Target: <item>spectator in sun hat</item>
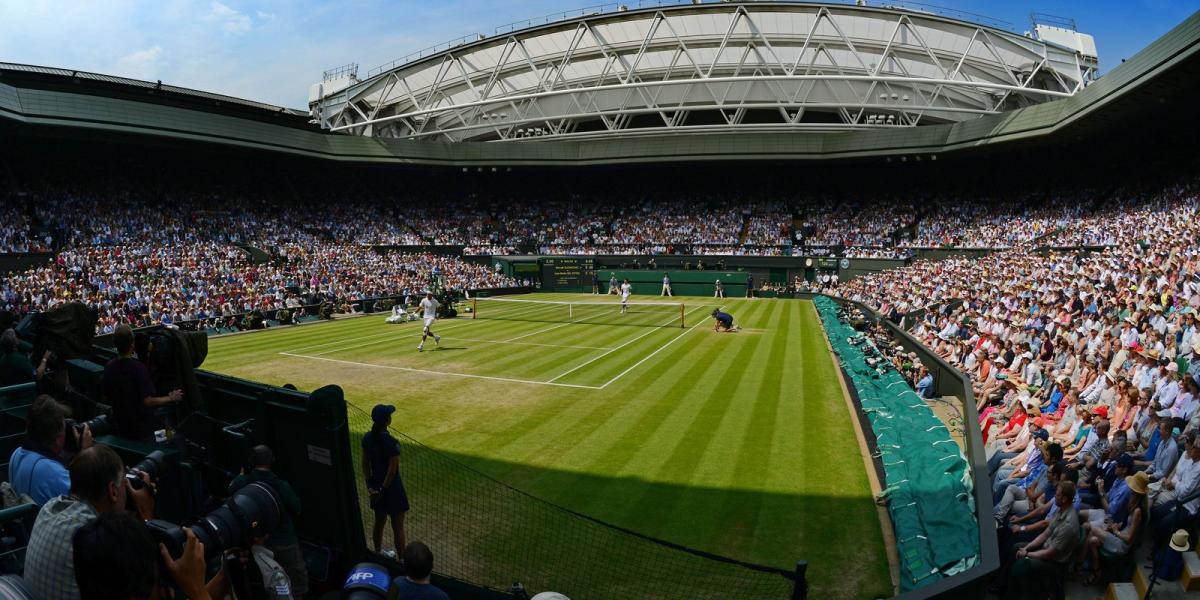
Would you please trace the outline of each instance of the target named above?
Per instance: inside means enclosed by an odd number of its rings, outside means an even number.
[[[1200,499],[1189,500],[1186,504],[1180,505],[1179,500],[1187,497],[1200,490],[1200,444],[1193,435],[1186,440],[1187,450],[1170,476],[1162,481],[1158,487],[1158,491],[1151,514],[1151,521],[1154,526],[1156,539],[1160,541],[1171,531],[1194,520],[1200,509]]]
[[[1124,554],[1128,552],[1137,538],[1138,532],[1143,525],[1145,499],[1148,489],[1144,472],[1125,477],[1127,496],[1116,500],[1122,504],[1115,506],[1106,500],[1107,511],[1090,511],[1088,517],[1083,517],[1085,541],[1092,571],[1085,579],[1086,584],[1095,583],[1099,578],[1100,560],[1099,551],[1101,547],[1108,552],[1115,554]]]
[[[389,518],[391,522],[395,549],[406,548],[404,521],[409,508],[409,502],[399,470],[400,444],[388,431],[396,406],[378,403],[372,410],[372,429],[363,436],[362,445],[363,452],[361,466],[369,496],[370,506],[375,516],[372,541],[375,552],[382,552],[384,529]],[[394,549],[390,556],[396,557]]]
[[[1155,558],[1155,568],[1154,575],[1160,580],[1172,581],[1178,579],[1182,573],[1184,563],[1183,554],[1190,549],[1189,534],[1186,529],[1178,529],[1171,536],[1169,542],[1159,553]]]

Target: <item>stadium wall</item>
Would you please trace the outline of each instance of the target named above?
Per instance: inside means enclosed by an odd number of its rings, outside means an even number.
[[[0,273],[14,272],[23,271],[41,266],[50,262],[54,256],[53,253],[0,253]]]
[[[720,279],[725,289],[726,297],[745,297],[748,276],[747,272],[661,270],[625,270],[597,269],[596,273],[600,280],[602,293],[607,293],[610,277],[615,275],[619,283],[628,280],[631,284],[635,295],[634,300],[645,300],[636,296],[658,297],[662,291],[662,280],[664,273],[671,278],[672,293],[677,296],[713,296],[715,287],[714,282]],[[590,285],[584,290],[546,290],[546,282],[543,282],[543,291],[576,291],[591,292]]]

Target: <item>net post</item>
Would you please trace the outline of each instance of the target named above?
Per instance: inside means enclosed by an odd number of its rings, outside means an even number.
[[[794,585],[791,597],[791,600],[804,600],[807,598],[808,586],[806,579],[807,561],[803,560],[797,560],[794,577]]]
[[[478,311],[478,307],[477,305],[478,299],[473,297],[472,302],[472,321],[476,318]]]
[[[685,329],[686,325],[685,320],[684,303],[680,303],[680,327]]]

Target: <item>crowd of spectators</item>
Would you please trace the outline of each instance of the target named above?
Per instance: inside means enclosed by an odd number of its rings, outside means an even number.
[[[1176,530],[1196,525],[1200,500],[1179,501],[1200,490],[1200,348],[1200,259],[1196,182],[1166,185],[1153,192],[1118,196],[1092,215],[1054,235],[1059,245],[1104,245],[1095,251],[1037,252],[1023,244],[979,259],[924,261],[828,286],[829,291],[863,302],[909,328],[917,339],[971,379],[989,456],[996,518],[1006,569],[997,586],[1021,589],[1052,584],[1073,569],[1086,584],[1114,577],[1102,570],[1097,551],[1124,555],[1144,537],[1160,549]]]
[[[215,242],[184,242],[167,245],[86,246],[61,252],[48,264],[18,273],[10,273],[0,281],[1,306],[18,314],[49,309],[66,302],[80,302],[98,310],[98,333],[109,333],[119,325],[177,324],[186,321],[212,321],[257,310],[272,314],[279,310],[327,302],[337,306],[364,299],[415,294],[430,285],[430,274],[442,274],[446,288],[462,290],[513,286],[516,282],[482,265],[470,263],[453,256],[376,250],[368,247],[329,242],[313,244],[282,244],[266,263],[253,264],[244,249]]]
[[[895,235],[903,228],[911,227],[917,216],[916,204],[913,200],[896,198],[856,199],[850,200],[839,198],[824,197],[813,201],[803,203],[799,218],[802,226],[797,233],[800,243],[805,246],[891,246]]]
[[[1076,223],[1085,214],[1092,201],[1099,196],[1099,191],[1090,189],[1072,190],[1016,192],[1002,196],[942,196],[929,200],[923,208],[924,215],[907,235],[902,236],[899,245],[905,247],[1006,248],[1030,242]]]

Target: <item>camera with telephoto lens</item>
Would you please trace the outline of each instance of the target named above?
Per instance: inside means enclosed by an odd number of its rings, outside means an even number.
[[[146,484],[139,473],[145,473],[152,482],[157,480],[164,464],[164,453],[160,450],[156,450],[147,455],[137,464],[130,468],[126,474],[127,479],[134,490],[141,490]]]
[[[91,420],[84,422],[78,422],[69,418],[65,419],[65,425],[66,429],[74,429],[75,435],[66,435],[64,441],[64,450],[71,453],[77,452],[81,449],[79,445],[82,441],[85,427],[91,431],[93,438],[110,434],[113,430],[113,425],[107,415],[99,415]]]
[[[228,549],[248,546],[257,538],[266,537],[279,525],[283,510],[283,505],[276,491],[269,485],[263,482],[254,482],[239,490],[220,506],[189,526],[199,543],[203,543],[206,560],[211,560]],[[171,556],[177,560],[182,555],[187,542],[186,532],[179,525],[161,520],[153,520],[146,523],[156,541],[164,544]]]

